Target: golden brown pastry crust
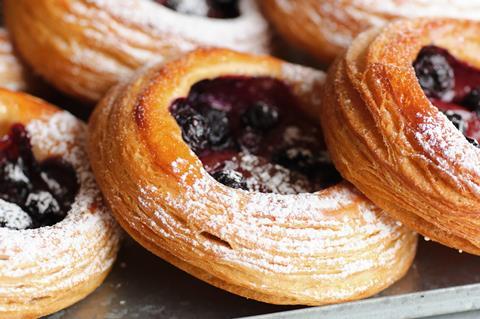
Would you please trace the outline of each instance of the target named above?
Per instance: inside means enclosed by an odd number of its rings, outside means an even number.
[[[415,254],[416,235],[394,222],[345,182],[313,194],[283,195],[251,192],[230,188],[215,181],[205,170],[201,162],[182,139],[180,129],[169,111],[170,104],[176,98],[186,96],[191,86],[201,80],[226,75],[269,76],[281,79],[291,86],[302,102],[302,110],[313,115],[319,110],[318,88],[323,82],[323,73],[267,57],[253,56],[220,49],[196,50],[179,60],[153,67],[140,74],[131,82],[117,85],[102,100],[91,117],[90,126],[89,153],[93,169],[105,197],[119,222],[129,234],[150,251],[196,277],[216,286],[246,297],[271,303],[316,305],[350,300],[370,296],[401,278],[409,267]]]
[[[214,19],[181,14],[148,0],[37,0],[33,6],[30,0],[6,0],[4,5],[5,19],[19,53],[38,73],[59,89],[74,96],[91,101],[98,101],[109,87],[120,79],[127,77],[136,69],[144,64],[176,57],[185,52],[200,46],[223,46],[237,50],[261,53],[268,51],[269,36],[266,23],[258,11],[254,0],[243,0],[240,7],[241,17],[233,19]]]
[[[0,228],[0,319],[28,318],[37,318],[60,310],[82,299],[100,285],[110,269],[115,259],[119,242],[119,229],[103,203],[89,166],[84,147],[86,136],[86,125],[67,113],[38,99],[22,94],[0,89],[0,134],[5,134],[13,123],[23,123],[30,134],[35,156],[39,159],[51,156],[60,156],[73,165],[77,173],[80,189],[71,209],[64,220],[52,226],[23,230]]]
[[[13,48],[8,35],[5,29],[0,28],[0,87],[2,87],[17,91],[24,91],[28,88],[29,76],[27,71],[22,65],[18,59],[13,52]]]
[[[427,45],[433,44],[447,49],[457,57],[480,67],[480,24],[466,21],[418,19],[417,20],[396,22],[385,28],[368,31],[359,36],[344,56],[336,62],[330,70],[324,92],[322,122],[328,146],[335,164],[344,177],[355,185],[369,198],[396,218],[425,236],[448,246],[475,254],[480,254],[480,151],[468,142],[465,138],[436,107],[431,104],[418,83],[412,64],[421,48]]]
[[[466,18],[478,20],[480,11],[480,2],[476,0],[459,1],[455,0],[440,0],[432,1],[410,0],[385,0],[379,1],[361,0],[259,0],[264,13],[280,34],[293,44],[308,52],[322,62],[329,63],[346,49],[358,34],[372,27],[381,26],[393,20],[400,18],[433,17]]]

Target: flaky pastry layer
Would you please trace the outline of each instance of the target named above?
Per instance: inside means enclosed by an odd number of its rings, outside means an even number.
[[[300,304],[315,305],[355,299],[369,296],[385,288],[403,276],[411,264],[416,248],[416,235],[387,217],[385,213],[370,203],[348,183],[343,183],[313,194],[284,195],[244,191],[227,187],[214,180],[203,167],[201,162],[182,139],[181,130],[169,111],[170,104],[177,98],[186,96],[192,85],[201,80],[227,75],[256,76],[271,76],[285,81],[301,101],[302,111],[313,116],[319,112],[320,90],[324,77],[323,73],[267,57],[254,56],[221,49],[205,49],[195,51],[177,60],[145,70],[132,80],[115,86],[97,107],[90,121],[89,153],[94,173],[108,203],[120,223],[129,234],[150,251],[196,277],[216,286],[245,297],[277,304]]]
[[[258,2],[262,5],[264,13],[278,31],[282,35],[293,44],[308,52],[322,62],[329,63],[346,49],[358,34],[372,27],[377,27],[399,18],[436,17],[461,18],[476,20],[480,20],[480,1],[476,0],[384,0],[380,1],[364,0],[349,0],[345,1],[331,0],[262,0]]]
[[[468,142],[460,131],[428,100],[419,84],[412,64],[421,48],[431,44],[445,48],[460,59],[480,67],[480,23],[442,19],[418,19],[395,22],[382,29],[374,29],[360,35],[342,58],[338,59],[329,72],[324,92],[322,122],[329,151],[338,170],[363,193],[376,204],[409,227],[429,238],[448,246],[475,254],[480,254],[480,150]]]
[[[34,5],[28,0],[6,0],[4,5],[5,19],[19,53],[36,71],[59,89],[77,97],[92,101],[98,101],[109,87],[121,79],[130,75],[132,71],[145,64],[177,57],[182,53],[200,46],[215,46],[228,47],[236,50],[260,53],[268,51],[269,36],[267,24],[259,13],[254,0],[245,0],[240,2],[240,17],[232,19],[215,19],[181,14],[149,0],[37,0]]]
[[[37,159],[41,160],[47,157],[59,156],[74,167],[80,187],[74,202],[65,219],[54,225],[35,229],[17,230],[0,227],[0,319],[25,318],[38,318],[62,309],[82,299],[100,285],[112,266],[117,253],[119,242],[119,228],[104,205],[89,165],[85,150],[86,134],[86,125],[71,115],[28,95],[0,89],[0,134],[5,134],[13,123],[23,123],[30,135],[34,153]]]

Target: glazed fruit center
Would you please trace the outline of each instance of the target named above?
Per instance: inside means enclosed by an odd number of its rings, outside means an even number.
[[[156,2],[178,12],[190,15],[207,16],[205,17],[224,19],[237,18],[240,14],[238,4],[239,0],[153,0]]]
[[[5,227],[15,229],[37,228],[52,225],[64,219],[72,204],[79,188],[75,171],[72,166],[57,158],[49,158],[39,163],[34,157],[28,134],[24,126],[20,124],[14,124],[7,135],[0,138],[0,227]]]
[[[217,181],[231,187],[257,191],[290,194],[316,191],[336,183],[341,179],[331,163],[325,149],[319,126],[309,120],[299,109],[297,100],[287,85],[279,80],[267,77],[248,77],[228,76],[199,82],[193,85],[187,97],[178,99],[173,103],[170,110],[181,128],[183,139],[198,156],[206,169]]]
[[[447,117],[466,137],[473,145],[478,146],[477,142],[480,138],[480,70],[475,67],[457,59],[446,50],[435,46],[427,46],[421,50],[413,65],[420,84],[425,93],[432,103],[442,111]]]

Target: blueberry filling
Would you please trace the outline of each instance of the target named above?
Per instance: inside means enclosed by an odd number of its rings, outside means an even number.
[[[298,171],[306,174],[322,167],[323,164],[329,164],[328,157],[324,156],[320,154],[316,153],[310,149],[301,147],[288,147],[288,148],[281,150],[273,155],[273,161],[278,164],[283,166],[289,169]]]
[[[206,169],[217,181],[233,188],[287,194],[316,191],[334,184],[340,181],[340,177],[326,154],[322,136],[319,127],[298,110],[298,101],[286,84],[279,80],[267,77],[254,77],[226,76],[209,80],[201,81],[193,85],[187,97],[178,99],[173,102],[170,110],[182,130],[182,138],[198,156]]]
[[[0,227],[6,227],[18,229],[31,228],[36,228],[53,225],[64,219],[72,204],[79,188],[75,171],[71,165],[56,157],[49,158],[41,162],[37,161],[34,156],[27,131],[22,124],[14,124],[10,129],[9,133],[0,139],[0,218]]]
[[[182,128],[182,136],[186,143],[196,152],[205,149],[208,145],[210,133],[210,128],[207,124],[207,119],[200,114],[199,112],[192,108],[186,103],[179,102],[176,108],[175,117],[177,121]]]
[[[472,89],[471,89],[469,93],[465,96],[462,102],[462,105],[474,111],[478,114],[480,113],[480,87],[476,87]]]
[[[245,125],[255,129],[263,130],[267,130],[271,128],[276,124],[277,124],[279,115],[277,110],[265,103],[261,102],[255,103],[246,110],[242,117]]]
[[[419,53],[413,64],[419,83],[426,95],[434,105],[438,107],[454,125],[459,130],[463,133],[469,142],[478,147],[477,141],[480,137],[480,70],[473,66],[459,60],[446,50],[442,48],[434,46],[425,46]]]
[[[237,18],[240,14],[239,9],[239,0],[153,0],[156,2],[166,7],[181,13],[192,15],[204,16],[212,18],[225,19]]]
[[[234,188],[238,188],[246,190],[248,189],[247,186],[245,179],[243,175],[237,171],[233,170],[223,169],[212,173],[212,177],[213,177],[219,182],[227,186]]]
[[[415,63],[415,70],[419,82],[426,95],[437,98],[449,99],[447,98],[453,91],[455,84],[454,72],[447,59],[442,53],[442,52],[433,47],[425,47],[420,52]]]

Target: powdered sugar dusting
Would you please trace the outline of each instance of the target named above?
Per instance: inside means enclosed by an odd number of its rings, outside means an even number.
[[[249,190],[269,192],[280,194],[294,194],[306,192],[310,191],[310,184],[307,178],[301,174],[294,172],[279,165],[268,162],[252,154],[245,153],[240,153],[237,157],[224,163],[224,170],[242,171],[247,172],[246,181]]]
[[[450,122],[445,115],[440,112],[436,112],[434,116],[424,115],[418,112],[417,117],[420,121],[415,137],[418,142],[423,148],[428,161],[434,161],[437,167],[450,177],[456,185],[465,185],[473,192],[480,194],[480,186],[478,182],[480,174],[480,153],[478,149],[467,141],[462,133],[454,127],[453,123]],[[437,156],[439,149],[441,155]]]
[[[267,30],[267,24],[259,12],[257,5],[254,0],[244,0],[239,2],[240,17],[232,19],[215,19],[199,16],[181,14],[149,0],[124,0],[120,3],[116,0],[85,0],[84,3],[89,5],[93,4],[124,20],[150,28],[153,32],[173,35],[172,39],[181,38],[204,45],[225,47],[242,51],[264,53],[268,51],[268,44],[269,38]],[[77,12],[89,11],[80,3],[74,6]],[[191,47],[186,49],[190,51]]]
[[[207,16],[209,9],[208,5],[206,1],[207,0],[177,0],[176,10],[175,11],[186,14],[192,14],[202,16]]]
[[[365,0],[352,0],[352,7],[371,12],[378,15],[383,15],[399,17],[406,17],[410,18],[419,17],[444,17],[465,19],[478,20],[480,19],[478,12],[480,12],[480,1],[476,0],[437,0],[433,1],[429,0],[389,0],[385,1]]]
[[[323,72],[315,70],[311,68],[306,67],[289,63],[282,63],[282,77],[287,81],[292,82],[297,85],[300,92],[296,92],[301,96],[306,94],[311,95],[311,102],[315,105],[319,105],[321,100],[321,90],[314,87],[324,83],[326,76]]]
[[[0,228],[0,278],[5,279],[8,284],[0,286],[0,299],[15,297],[24,301],[17,304],[0,304],[0,312],[24,308],[33,299],[46,297],[61,289],[67,289],[107,270],[112,265],[118,248],[119,234],[116,224],[103,204],[98,190],[84,149],[86,136],[86,126],[66,112],[59,112],[47,119],[34,120],[27,125],[35,155],[40,158],[55,155],[60,156],[75,168],[80,188],[72,207],[64,220],[52,226],[22,230]],[[0,202],[0,210],[5,213],[5,205]]]
[[[476,20],[480,20],[480,1],[476,0],[437,0],[433,1],[429,0],[388,0],[384,1],[372,0],[354,0],[346,2],[333,0],[328,1],[317,1],[307,9],[299,8],[296,10],[308,10],[306,13],[310,21],[318,26],[319,32],[330,42],[340,47],[347,48],[358,33],[371,27],[382,26],[395,19],[402,18],[429,17],[437,17],[452,18]],[[283,0],[276,0],[278,6],[288,13],[294,12],[291,2]],[[301,4],[293,4],[293,6],[301,6]]]
[[[200,254],[214,254],[219,261],[238,267],[246,267],[265,273],[287,274],[293,277],[306,277],[320,281],[343,280],[353,275],[380,267],[389,267],[398,261],[398,252],[404,248],[404,241],[413,235],[400,225],[392,221],[367,201],[359,202],[359,196],[349,185],[341,184],[321,192],[292,195],[283,195],[270,193],[248,192],[221,186],[203,169],[201,178],[195,178],[193,184],[189,185],[194,170],[186,160],[179,158],[172,163],[172,170],[181,176],[181,194],[159,192],[152,184],[141,187],[139,201],[163,203],[161,208],[156,208],[151,225],[144,225],[168,240],[175,241],[178,246],[188,245]],[[341,298],[352,294],[354,290],[323,290],[313,287],[303,294],[323,298]],[[213,234],[229,245],[222,245],[205,237],[204,233]],[[355,259],[346,258],[355,254],[359,254]],[[412,250],[402,259],[411,257]],[[356,287],[361,291],[367,287]],[[376,284],[371,282],[366,286]],[[367,250],[365,254],[359,252]]]
[[[7,163],[4,169],[7,177],[11,180],[17,182],[28,182],[28,178],[25,175],[23,171],[18,165],[14,165],[11,163]]]
[[[13,229],[25,229],[31,225],[32,220],[28,214],[24,211],[17,205],[0,199],[0,227],[7,227]]]

